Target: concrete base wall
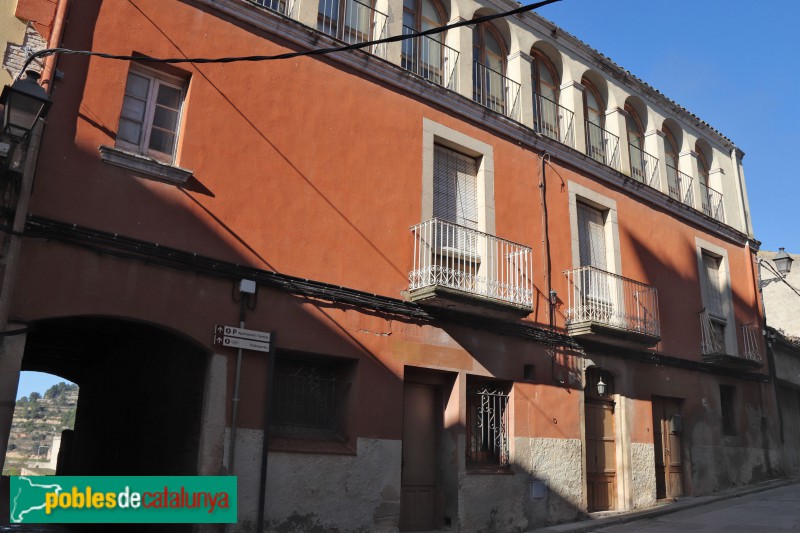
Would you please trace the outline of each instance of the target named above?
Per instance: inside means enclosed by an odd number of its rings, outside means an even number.
[[[631,475],[632,497],[633,509],[648,507],[654,505],[657,499],[656,486],[655,459],[655,448],[653,444],[645,443],[630,443],[631,461]]]
[[[730,445],[723,446],[695,446],[691,448],[694,495],[698,496],[733,487],[757,482],[771,477],[767,472],[764,449],[759,448]],[[771,465],[778,466],[781,459],[779,450],[770,451],[769,461]]]
[[[459,531],[523,531],[549,524],[574,520],[582,514],[583,484],[581,469],[581,442],[576,439],[515,438],[511,474],[462,474],[459,486]]]
[[[400,507],[401,440],[358,439],[356,455],[271,452],[268,459],[266,519],[269,531],[274,532],[392,532],[397,531]],[[260,466],[263,434],[260,430],[246,430],[238,429],[235,470],[238,477],[239,521],[235,532],[254,532],[257,519]]]

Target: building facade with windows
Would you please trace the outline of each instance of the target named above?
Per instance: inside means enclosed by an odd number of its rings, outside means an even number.
[[[774,476],[782,470],[775,407],[762,336],[753,234],[739,148],[719,132],[583,43],[533,12],[449,29],[446,33],[375,45],[371,40],[415,33],[516,8],[507,2],[411,0],[288,2],[229,0],[117,3],[89,0],[70,3],[61,46],[134,57],[129,61],[61,54],[39,157],[13,293],[8,329],[22,330],[4,350],[22,369],[54,372],[81,385],[75,432],[64,437],[58,464],[62,474],[237,474],[241,532],[265,522],[271,529],[521,531],[603,510],[630,510],[686,494],[700,495]],[[271,353],[236,350],[214,342],[217,324],[271,332]],[[279,54],[370,42],[361,49],[263,62],[160,63],[147,58],[202,58]],[[255,294],[240,291],[242,279],[255,281]]]

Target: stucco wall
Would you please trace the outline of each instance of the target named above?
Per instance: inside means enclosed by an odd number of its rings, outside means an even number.
[[[800,336],[800,313],[797,313],[798,304],[800,304],[800,297],[792,289],[784,283],[776,280],[777,278],[769,269],[762,267],[760,271],[762,281],[774,280],[765,285],[762,290],[768,325],[772,327],[783,331],[786,336]],[[794,267],[784,279],[794,287],[800,287],[800,254],[789,254],[794,260]],[[759,257],[769,261],[770,265],[775,267],[771,261],[777,252],[769,251],[760,251]]]
[[[655,452],[654,445],[649,443],[634,443],[630,443],[631,461],[632,501],[634,508],[641,508],[650,506],[656,504],[656,493]]]
[[[462,474],[459,486],[459,531],[484,531],[489,532],[524,531],[552,523],[574,520],[581,514],[581,502],[583,495],[583,482],[581,472],[581,442],[575,439],[524,438],[514,438],[514,452],[512,462],[512,474]],[[531,490],[531,482],[539,485]],[[542,492],[542,483],[546,487]]]
[[[396,531],[399,518],[400,504],[401,441],[359,438],[357,442],[357,454],[350,455],[271,452],[268,459],[267,492],[267,505],[266,510],[269,532],[306,532],[336,530],[340,533],[362,531]],[[235,532],[254,532],[257,517],[260,467],[263,433],[258,430],[237,430],[235,472],[238,477],[239,522]]]

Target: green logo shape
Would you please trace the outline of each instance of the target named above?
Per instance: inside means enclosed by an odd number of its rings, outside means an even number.
[[[10,479],[10,518],[12,523],[237,523],[237,478],[232,476],[16,476]]]

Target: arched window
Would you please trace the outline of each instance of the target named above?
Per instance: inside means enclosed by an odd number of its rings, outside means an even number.
[[[664,134],[665,154],[665,159],[667,174],[668,187],[670,196],[680,201],[691,205],[690,184],[690,180],[682,175],[678,170],[678,156],[679,158],[678,146],[675,137],[666,125],[662,130]]]
[[[709,181],[709,166],[705,155],[701,149],[698,146],[696,149],[697,154],[698,174],[698,178],[701,185],[702,186],[707,188]]]
[[[534,123],[535,130],[547,136],[560,141],[558,103],[559,95],[556,71],[548,59],[540,52],[534,50],[532,61],[532,75],[534,90]]]
[[[506,98],[506,89],[507,85],[505,76],[507,55],[502,39],[496,29],[491,24],[478,24],[473,31],[473,79],[474,87],[473,96],[474,100],[493,110],[506,114],[507,105]]]
[[[433,35],[404,40],[402,46],[402,66],[407,69],[435,83],[446,86],[450,81],[445,72],[445,57],[447,48],[443,43],[445,34]],[[433,0],[404,0],[403,7],[403,31],[404,35],[414,34],[444,25],[445,21],[445,14],[440,4]],[[453,63],[456,58],[449,58]]]
[[[587,155],[604,164],[608,164],[607,155],[607,141],[604,129],[605,109],[605,105],[599,93],[594,85],[585,78],[582,82],[585,88],[583,92],[585,124],[586,128],[586,143]]]
[[[664,139],[665,143],[665,161],[667,166],[677,170],[678,166],[678,155],[679,157],[678,146],[675,137],[666,125],[662,130],[665,135]]]
[[[644,139],[642,123],[636,110],[632,106],[625,104],[627,137],[629,145],[629,156],[631,168],[631,174],[633,178],[649,184],[649,176],[647,166],[647,160],[644,154]]]

